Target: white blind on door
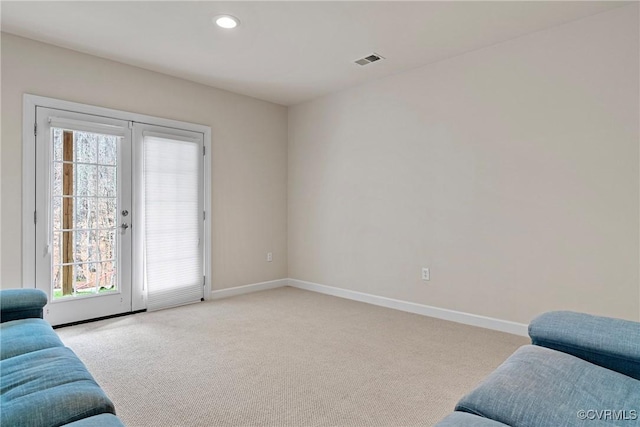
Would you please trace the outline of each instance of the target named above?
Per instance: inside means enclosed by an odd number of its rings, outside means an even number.
[[[196,142],[159,137],[154,134],[144,134],[143,140],[144,148],[144,274],[148,298],[147,309],[154,310],[199,301],[203,296],[203,263],[201,238],[202,213],[200,183],[202,157],[201,142]]]

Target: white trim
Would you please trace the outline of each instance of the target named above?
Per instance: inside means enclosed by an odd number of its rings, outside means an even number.
[[[455,322],[499,331],[521,336],[528,336],[528,326],[525,324],[457,311],[420,304],[349,290],[319,284],[295,279],[288,279],[289,286],[297,288],[357,301],[407,312]]]
[[[204,129],[204,151],[203,162],[204,184],[204,213],[205,217],[204,224],[204,247],[205,267],[204,290],[203,294],[205,300],[209,300],[212,290],[211,284],[213,259],[212,254],[212,210],[211,206],[212,200],[212,151],[211,128],[207,126]]]
[[[23,99],[22,158],[22,213],[21,217],[22,221],[21,226],[22,250],[21,265],[22,263],[22,276],[21,287],[26,288],[35,288],[35,272],[36,268],[35,243],[35,227],[33,215],[36,210],[35,205],[35,191],[36,187],[35,182],[35,157],[36,159],[34,129],[36,118],[36,99],[32,96],[24,94]]]
[[[212,291],[210,294],[210,299],[216,300],[235,296],[245,294],[288,286],[290,279],[278,279],[280,280],[275,280],[246,285],[230,288]]]

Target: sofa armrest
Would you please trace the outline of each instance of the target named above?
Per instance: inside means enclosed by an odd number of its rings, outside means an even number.
[[[43,291],[36,289],[8,289],[4,290],[0,290],[0,323],[27,318],[43,318],[43,308],[47,303],[47,295]]]
[[[621,373],[640,380],[640,323],[626,320],[595,316],[586,314],[564,311],[556,311],[543,314],[534,319],[529,326],[529,335],[532,340],[532,344],[560,351],[580,358],[589,362]]]

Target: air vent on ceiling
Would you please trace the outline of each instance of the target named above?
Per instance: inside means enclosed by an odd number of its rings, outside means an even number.
[[[372,53],[372,54],[358,60],[354,61],[357,64],[363,66],[384,59],[383,57],[375,53]]]

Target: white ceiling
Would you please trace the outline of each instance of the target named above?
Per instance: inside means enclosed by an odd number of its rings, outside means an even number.
[[[543,1],[521,2],[447,2],[443,1],[389,2],[222,2],[206,1],[114,2],[93,1],[85,2],[23,2],[1,1],[1,30],[3,31],[110,59],[285,105],[292,105],[371,80],[413,68],[627,4],[622,2]],[[221,13],[232,14],[242,21],[236,30],[224,30],[214,26],[210,18]],[[363,67],[352,62],[375,51],[388,59]]]

